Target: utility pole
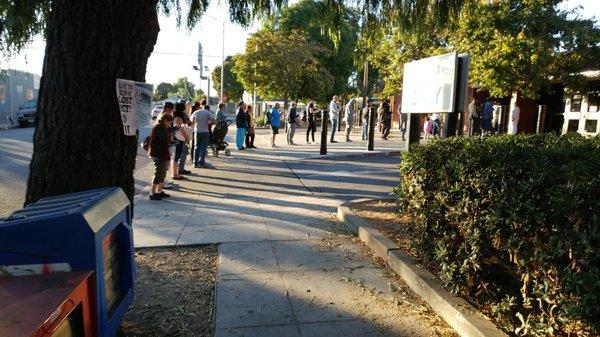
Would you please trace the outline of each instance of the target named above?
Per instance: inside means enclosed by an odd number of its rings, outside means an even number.
[[[225,32],[225,21],[223,21],[222,24],[222,57],[221,72],[220,101],[223,102],[224,92],[224,59],[225,61],[224,52]]]

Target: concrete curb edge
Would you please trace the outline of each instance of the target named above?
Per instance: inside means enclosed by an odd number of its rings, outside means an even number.
[[[328,159],[354,158],[366,158],[371,157],[390,156],[394,156],[399,155],[403,152],[399,150],[397,151],[379,151],[363,153],[363,152],[335,155],[337,154],[327,155],[320,155],[304,158],[301,160],[308,160],[321,159],[319,160]]]
[[[462,298],[445,290],[440,280],[428,271],[420,267],[413,258],[402,252],[398,246],[350,209],[353,204],[369,201],[382,200],[394,200],[391,198],[384,199],[360,199],[346,202],[338,206],[337,217],[354,231],[366,245],[373,249],[376,255],[384,259],[389,267],[409,285],[412,290],[419,296],[462,337],[507,337],[508,335],[501,331],[495,324]]]

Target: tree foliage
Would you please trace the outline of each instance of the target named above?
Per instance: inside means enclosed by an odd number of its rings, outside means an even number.
[[[156,87],[154,96],[154,100],[162,100],[170,97],[177,96],[189,100],[198,100],[195,98],[205,96],[204,92],[200,89],[196,90],[194,83],[190,82],[187,77],[183,77],[177,79],[175,83],[170,83],[162,82]]]
[[[571,82],[572,76],[588,67],[598,55],[598,47],[600,43],[600,31],[592,21],[569,17],[568,12],[558,10],[557,6],[561,1],[502,0],[494,3],[469,6],[461,16],[456,33],[449,35],[449,41],[459,52],[470,52],[472,61],[471,82],[477,86],[490,91],[491,95],[499,97],[509,95],[513,92],[519,91],[528,97],[535,98],[541,89],[549,88],[549,78]]]
[[[327,49],[330,53],[322,53],[317,56],[318,60],[329,72],[333,77],[334,81],[330,92],[323,92],[319,98],[330,97],[334,94],[342,94],[352,90],[348,85],[350,77],[355,69],[355,53],[359,27],[358,23],[359,19],[356,11],[342,4],[342,16],[340,22],[340,29],[336,31],[336,27],[330,26],[329,13],[323,0],[302,0],[291,6],[283,8],[280,13],[266,20],[263,29],[270,30],[281,30],[287,32],[298,30],[305,32],[311,41],[317,42],[320,46]]]
[[[235,60],[240,56],[236,55],[233,56],[229,56],[225,59],[224,64],[224,68],[223,72],[224,76],[224,88],[223,93],[227,96],[229,100],[236,101],[242,98],[244,91],[244,87],[237,78],[236,74],[232,71],[235,64]],[[219,65],[213,69],[212,74],[213,87],[217,92],[221,92],[221,66]]]
[[[503,97],[519,90],[525,97],[536,98],[540,91],[549,88],[550,79],[559,80],[572,85],[580,71],[600,66],[599,56],[600,31],[592,21],[573,17],[571,13],[556,9],[561,1],[501,0],[492,2],[475,2],[465,7],[459,18],[443,29],[436,28],[432,19],[425,20],[423,25],[431,27],[424,33],[407,33],[401,28],[390,28],[380,25],[367,38],[374,47],[370,58],[382,74],[386,85],[383,93],[390,94],[401,90],[403,64],[409,61],[450,51],[469,53],[471,57],[470,82],[475,87],[489,91],[492,96]]]
[[[233,70],[244,87],[250,90],[255,89],[261,97],[273,99],[296,99],[311,98],[323,92],[328,92],[331,88],[333,81],[331,74],[319,63],[319,55],[328,51],[314,41],[309,41],[308,36],[302,31],[287,32],[279,30],[272,31],[262,30],[250,36],[246,44],[246,52],[238,57]]]

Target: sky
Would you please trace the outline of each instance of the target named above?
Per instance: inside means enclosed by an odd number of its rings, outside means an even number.
[[[203,49],[203,64],[209,67],[209,73],[216,66],[221,64],[222,32],[222,22],[225,22],[225,40],[224,57],[244,52],[246,38],[259,28],[261,24],[257,23],[246,29],[229,21],[227,9],[222,1],[213,1],[206,13],[195,29],[189,32],[184,28],[177,29],[175,17],[159,16],[160,30],[158,39],[148,63],[146,81],[156,86],[161,82],[175,82],[177,78],[186,77],[198,87],[206,91],[208,82],[204,80],[200,81],[198,71],[193,70],[193,66],[197,64],[198,41],[202,43]],[[41,36],[36,36],[30,44],[20,53],[7,60],[0,53],[1,66],[41,74],[43,62],[45,43]],[[600,0],[567,0],[562,4],[562,8],[574,8],[581,5],[580,15],[585,18],[595,17],[600,20]],[[215,92],[211,84],[211,95],[215,96]],[[290,0],[289,3],[294,3],[298,0]]]

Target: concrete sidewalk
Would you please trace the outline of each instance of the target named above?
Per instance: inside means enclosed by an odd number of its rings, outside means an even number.
[[[182,181],[171,191],[172,197],[158,202],[139,197],[135,208],[134,231],[136,247],[185,245],[219,243],[219,261],[216,298],[215,324],[216,336],[437,336],[448,329],[382,265],[335,219],[336,206],[345,200],[361,197],[385,197],[398,180],[398,157],[312,159],[308,150],[295,147],[238,151],[234,150],[231,157],[208,158],[216,169],[194,169],[188,180]],[[264,141],[260,136],[258,146]]]

